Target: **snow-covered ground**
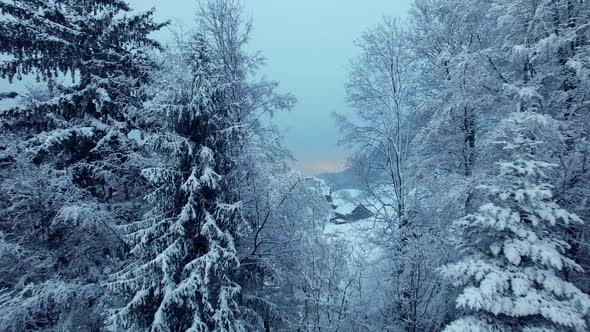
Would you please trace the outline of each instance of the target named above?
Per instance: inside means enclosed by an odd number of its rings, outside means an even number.
[[[344,189],[342,190],[334,191],[332,194],[333,201],[335,205],[347,203],[357,203],[361,200],[365,193],[361,190],[355,189]]]
[[[329,222],[324,226],[324,234],[329,242],[334,241],[344,242],[347,249],[345,252],[350,275],[360,282],[358,292],[361,288],[363,293],[354,293],[354,296],[359,296],[355,300],[359,305],[372,303],[375,307],[384,300],[382,292],[382,284],[386,277],[386,261],[382,246],[378,245],[378,239],[383,233],[383,225],[376,222],[374,217],[367,219],[340,224]],[[337,209],[348,206],[352,206],[356,207],[359,203],[364,203],[365,198],[362,191],[358,190],[340,190],[332,194],[333,202]]]
[[[324,234],[330,239],[336,239],[345,241],[350,244],[355,255],[360,255],[368,259],[369,262],[376,262],[381,256],[381,251],[375,242],[375,237],[380,233],[379,226],[372,219],[366,219],[350,223],[341,224],[327,223],[324,229]]]
[[[324,229],[324,234],[330,239],[335,239],[345,241],[350,245],[355,256],[361,256],[369,263],[376,262],[380,259],[382,252],[376,242],[379,235],[383,233],[383,225],[377,223],[373,217],[367,219],[340,224],[336,224],[331,222],[327,223]],[[344,189],[332,193],[333,204],[336,206],[335,211],[351,211],[361,203],[367,205],[367,200],[363,191],[354,189]]]

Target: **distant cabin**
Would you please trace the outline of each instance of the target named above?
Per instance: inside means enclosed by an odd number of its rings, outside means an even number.
[[[372,212],[362,204],[355,205],[346,205],[338,207],[335,211],[335,216],[330,220],[336,224],[341,224],[349,222],[353,222],[369,218],[374,216]]]

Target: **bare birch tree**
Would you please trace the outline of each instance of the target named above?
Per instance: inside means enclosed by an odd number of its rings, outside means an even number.
[[[343,143],[352,147],[355,151],[353,161],[361,170],[361,174],[368,191],[380,204],[378,216],[389,222],[394,221],[401,225],[407,224],[407,189],[405,183],[405,170],[409,138],[404,122],[404,115],[408,108],[413,70],[413,61],[407,43],[406,32],[396,18],[384,17],[383,21],[375,27],[366,31],[356,43],[361,52],[359,56],[351,60],[348,81],[346,85],[347,101],[355,113],[350,117],[340,114],[335,115],[344,134]],[[384,195],[384,190],[389,191],[391,195]]]

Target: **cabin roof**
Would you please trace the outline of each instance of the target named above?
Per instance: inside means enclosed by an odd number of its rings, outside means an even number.
[[[346,202],[346,203],[338,205],[335,210],[335,213],[338,215],[347,215],[353,212],[358,206],[357,204],[350,202]]]
[[[358,220],[366,218],[375,215],[371,211],[362,204],[347,203],[339,206],[334,211],[335,217],[334,219],[338,218],[348,220]]]
[[[369,214],[373,215],[372,211],[371,211],[363,204],[361,203],[357,205],[353,211],[353,212],[358,211],[356,212],[363,210],[361,211],[365,211]]]

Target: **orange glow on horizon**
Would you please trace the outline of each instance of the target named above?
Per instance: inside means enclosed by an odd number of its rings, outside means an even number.
[[[307,161],[298,163],[299,168],[305,173],[311,175],[318,175],[322,173],[332,173],[339,172],[345,169],[344,162],[339,160],[313,160],[311,161]]]

